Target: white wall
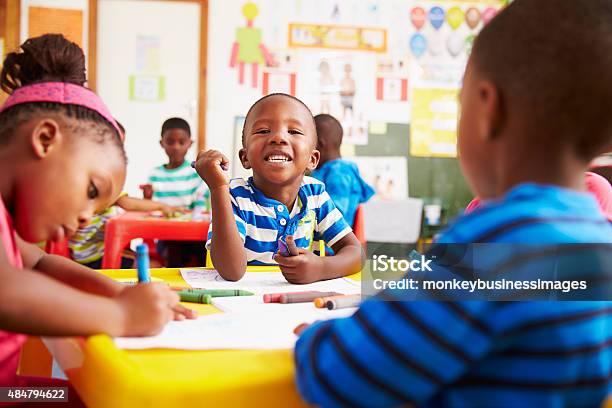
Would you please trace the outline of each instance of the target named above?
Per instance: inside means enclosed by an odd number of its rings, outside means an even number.
[[[174,116],[182,117],[190,123],[193,140],[197,140],[197,114],[199,57],[200,7],[197,3],[166,1],[114,0],[100,0],[98,14],[98,44],[97,89],[115,117],[126,127],[126,149],[128,157],[128,174],[125,188],[130,195],[141,196],[138,185],[145,182],[148,174],[153,167],[167,162],[167,158],[159,145],[161,125],[165,119]],[[129,75],[150,75],[165,77],[165,99],[155,103],[129,100]],[[152,63],[142,64],[142,36],[158,39],[152,50]],[[195,144],[187,158],[194,158]]]

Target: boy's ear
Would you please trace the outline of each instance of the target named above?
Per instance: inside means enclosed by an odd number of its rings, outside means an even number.
[[[311,153],[309,162],[307,168],[307,170],[312,171],[316,169],[320,160],[320,151],[316,149],[314,149]]]
[[[163,138],[159,140],[159,143],[162,148],[164,148],[163,142]]]
[[[240,161],[241,161],[242,165],[245,169],[249,169],[252,167],[251,166],[247,158],[247,156],[245,148],[241,148],[238,153]]]
[[[317,137],[316,144],[316,148],[320,150],[325,148],[327,143],[326,142],[325,138],[319,137]]]
[[[488,80],[482,80],[478,86],[478,97],[481,113],[479,127],[479,135],[484,140],[495,140],[499,135],[504,125],[505,119],[505,111],[502,96],[498,87]]]
[[[36,123],[31,135],[31,146],[36,157],[41,159],[46,157],[63,142],[63,137],[58,122],[50,118],[45,118]]]

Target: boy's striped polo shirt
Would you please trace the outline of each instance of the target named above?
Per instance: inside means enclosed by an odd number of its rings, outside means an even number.
[[[330,247],[352,231],[350,227],[344,219],[325,190],[324,184],[314,178],[305,176],[299,190],[298,195],[291,211],[283,204],[266,196],[253,185],[252,177],[247,180],[238,178],[230,180],[230,193],[234,215],[239,234],[243,240],[249,265],[275,265],[273,256],[278,250],[278,239],[292,234],[298,247],[312,249],[313,243],[322,239]],[[208,235],[208,240],[206,246],[209,250],[212,238],[212,223]]]
[[[149,176],[148,181],[153,187],[153,200],[172,206],[179,207],[185,207],[191,209],[195,207],[206,207],[206,196],[208,192],[206,185],[194,169],[190,165],[189,161],[185,161],[182,165],[174,169],[166,169],[164,164],[155,168]]]

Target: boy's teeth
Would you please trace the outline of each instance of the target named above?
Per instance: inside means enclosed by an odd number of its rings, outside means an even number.
[[[284,162],[288,161],[288,158],[286,156],[278,155],[274,155],[269,157],[268,156],[268,161],[273,162]]]

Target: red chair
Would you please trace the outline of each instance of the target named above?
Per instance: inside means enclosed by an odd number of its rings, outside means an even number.
[[[149,249],[149,256],[151,260],[154,260],[163,266],[165,266],[164,261],[160,254],[157,253],[155,241],[155,240],[150,238],[148,239],[143,239],[143,243],[147,244],[147,245]]]
[[[357,208],[353,224],[353,230],[355,235],[361,244],[365,252],[366,245],[365,230],[364,217],[364,213],[363,204],[359,204]]]
[[[70,253],[68,245],[68,239],[63,240],[59,242],[47,241],[45,247],[45,252],[50,254],[59,255],[65,257],[70,258]]]

